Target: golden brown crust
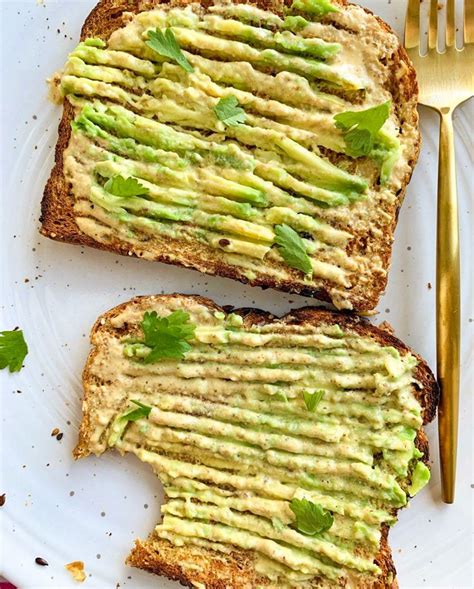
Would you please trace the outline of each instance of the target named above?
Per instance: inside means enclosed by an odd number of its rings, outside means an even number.
[[[41,234],[58,241],[90,246],[120,254],[142,257],[144,252],[112,237],[108,243],[101,243],[82,233],[76,223],[73,210],[74,198],[63,173],[63,153],[68,144],[71,132],[70,125],[73,118],[73,109],[66,98],[55,155],[55,164],[44,192],[41,210]],[[331,283],[322,280],[322,287],[304,286],[298,280],[298,271],[290,269],[291,279],[276,280],[267,275],[258,275],[250,280],[244,270],[224,262],[212,248],[197,242],[190,244],[183,240],[168,237],[162,238],[156,237],[155,241],[160,251],[154,261],[192,268],[206,274],[223,276],[254,286],[266,288],[276,288],[283,291],[317,298],[331,303]],[[138,13],[164,2],[160,0],[101,0],[87,18],[81,32],[81,40],[92,36],[107,39],[112,32],[124,24],[124,12]],[[393,96],[393,103],[403,111],[401,118],[418,129],[418,114],[416,108],[418,90],[415,71],[403,47],[399,46],[398,53],[394,56],[388,88]],[[383,228],[385,234],[383,239],[360,234],[353,239],[347,248],[362,255],[369,249],[382,260],[382,266],[388,270],[390,263],[393,237],[400,209],[412,171],[417,161],[420,147],[419,133],[413,145],[413,155],[409,163],[410,171],[402,181],[402,187],[397,196],[398,200],[390,209],[391,223]],[[386,287],[387,273],[374,273],[371,277],[371,282],[363,286],[357,283],[351,291],[349,300],[355,311],[366,311],[374,309]],[[277,5],[273,0],[255,0],[256,5],[274,10]],[[376,17],[382,28],[388,32],[393,33],[392,29],[380,18]],[[403,62],[405,72],[402,80],[396,78]],[[345,0],[336,0],[341,6],[349,3]],[[205,0],[201,4],[205,6],[213,3]],[[184,5],[191,0],[181,0]]]
[[[268,584],[268,580],[259,576],[254,567],[252,555],[241,549],[225,555],[206,549],[187,546],[177,548],[168,541],[155,537],[153,532],[145,542],[138,540],[127,561],[131,565],[176,580],[189,587],[196,587],[198,582],[208,589],[251,589]],[[262,310],[250,308],[235,309],[231,312],[241,315],[246,326],[263,325],[277,321],[294,325],[304,325],[337,324],[343,329],[354,331],[364,337],[371,337],[381,344],[395,347],[401,354],[412,353],[419,359],[415,377],[420,384],[416,391],[418,399],[423,408],[423,416],[425,425],[434,418],[439,398],[437,383],[427,364],[414,352],[385,328],[375,327],[365,319],[346,313],[340,313],[317,307],[306,307],[292,311],[280,318]],[[214,310],[229,313],[209,299],[201,296],[173,294],[153,297],[145,296],[137,297],[110,310],[97,319],[91,333],[92,341],[101,330],[107,330],[110,320],[119,315],[128,305],[137,305],[145,311],[154,303],[174,299],[189,300]],[[398,586],[395,579],[396,573],[388,543],[388,527],[384,527],[376,562],[382,570],[382,575],[370,583],[364,582],[360,589],[394,589]],[[94,404],[90,388],[90,367],[99,348],[93,347],[83,374],[84,394],[84,417],[81,425],[78,444],[73,453],[76,458],[89,455],[88,444],[90,432],[88,407]],[[428,464],[428,442],[424,431],[420,428],[415,444],[424,453],[423,460]],[[311,587],[325,587],[315,580]]]
[[[137,540],[135,545],[127,560],[127,564],[160,575],[164,575],[173,580],[179,581],[183,586],[196,587],[198,582],[207,589],[253,589],[258,586],[272,585],[270,581],[256,573],[252,560],[244,550],[237,550],[225,555],[213,551],[187,546],[177,547],[165,540],[158,538],[154,538],[152,534],[148,540],[144,542]],[[372,583],[366,581],[363,586],[359,585],[359,589],[396,589],[398,585],[395,577],[396,573],[390,548],[388,544],[388,527],[384,527],[379,551],[375,559],[376,563],[382,569],[382,575]],[[311,587],[328,587],[315,580]]]

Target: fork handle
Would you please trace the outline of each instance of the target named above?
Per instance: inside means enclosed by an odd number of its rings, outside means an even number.
[[[452,115],[451,109],[441,109],[438,182],[436,293],[437,331],[437,375],[441,393],[438,424],[443,502],[454,503],[456,470],[459,402],[460,354],[460,268],[458,210],[456,187],[455,158]]]

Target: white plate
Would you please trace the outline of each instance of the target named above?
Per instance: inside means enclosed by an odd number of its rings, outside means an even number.
[[[74,560],[83,560],[88,574],[85,587],[168,588],[178,586],[125,566],[123,562],[136,537],[145,538],[159,517],[160,485],[148,469],[131,456],[122,458],[112,453],[74,463],[71,456],[80,420],[81,371],[88,352],[88,331],[98,314],[137,294],[167,292],[202,293],[222,304],[256,306],[280,313],[315,301],[272,291],[253,289],[225,279],[204,276],[193,271],[121,257],[91,249],[59,244],[40,237],[37,231],[41,193],[51,167],[60,110],[47,102],[44,79],[61,66],[78,38],[80,26],[95,1],[3,1],[3,146],[2,260],[1,329],[23,328],[31,350],[20,374],[2,373],[3,478],[0,493],[6,493],[6,505],[0,510],[3,517],[2,573],[22,589],[77,587],[63,565]],[[456,113],[456,126],[463,265],[463,381],[461,406],[458,490],[455,506],[445,506],[440,499],[435,425],[428,427],[434,463],[432,484],[400,516],[400,522],[390,534],[401,587],[472,587],[469,534],[472,530],[471,393],[468,386],[468,363],[472,356],[472,286],[470,273],[472,228],[469,198],[470,161],[468,152],[472,111],[467,104]],[[434,365],[434,297],[435,269],[434,258],[436,185],[437,117],[422,109],[423,150],[400,217],[388,290],[380,304],[376,321],[387,319],[393,324],[398,335]],[[373,0],[364,2],[399,30],[403,22],[404,2]],[[65,433],[60,443],[49,434],[55,426]],[[34,562],[37,555],[47,559],[49,567],[40,567]]]

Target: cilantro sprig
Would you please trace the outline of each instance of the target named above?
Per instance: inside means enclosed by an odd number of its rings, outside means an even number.
[[[149,189],[143,185],[134,178],[130,177],[125,178],[119,174],[108,179],[104,186],[104,189],[111,194],[121,197],[129,197],[145,195],[149,195]]]
[[[147,46],[163,57],[167,57],[174,61],[186,71],[192,73],[194,69],[183,53],[178,43],[172,30],[168,28],[163,31],[157,28],[153,32],[153,30],[148,31],[148,40],[145,42]]]
[[[325,532],[333,525],[334,519],[331,513],[318,504],[304,499],[299,499],[293,498],[290,503],[290,508],[293,512],[295,516],[295,526],[297,530],[306,535],[313,536]]]
[[[145,312],[141,325],[144,335],[143,343],[151,349],[150,353],[144,358],[144,363],[149,364],[165,359],[182,359],[187,351],[191,350],[191,345],[187,342],[193,338],[196,326],[189,321],[190,315],[182,310],[178,310],[165,317],[158,316],[157,311]]]
[[[120,416],[120,419],[124,420],[128,422],[132,421],[136,421],[142,418],[148,418],[151,412],[152,408],[151,406],[148,406],[136,400],[131,400],[131,402],[138,406],[137,408],[133,408],[128,411]]]
[[[313,392],[305,391],[303,393],[303,397],[305,405],[309,412],[314,412],[321,401],[324,395],[325,391],[320,389]]]
[[[364,156],[368,155],[373,149],[376,136],[390,115],[391,100],[363,111],[349,111],[337,114],[334,117],[336,127],[343,130],[348,154],[355,157]]]
[[[275,225],[275,243],[277,244],[280,253],[288,265],[303,272],[306,275],[312,275],[312,268],[311,261],[306,251],[305,245],[302,239],[296,231],[285,224]]]
[[[23,334],[22,330],[17,329],[12,331],[4,331],[0,332],[0,369],[8,368],[11,373],[20,371],[24,360],[28,352],[28,347]]]
[[[122,437],[129,422],[134,422],[144,418],[148,419],[152,409],[152,407],[144,404],[137,400],[130,400],[138,407],[132,408],[117,417],[113,422],[108,440],[109,446],[114,446]]]
[[[239,104],[238,99],[233,95],[229,95],[220,99],[213,109],[218,119],[228,126],[236,126],[245,122],[246,118],[246,114],[243,108]]]

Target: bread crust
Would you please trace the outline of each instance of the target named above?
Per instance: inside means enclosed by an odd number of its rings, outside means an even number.
[[[79,230],[74,215],[74,199],[70,186],[63,173],[63,154],[68,145],[71,134],[71,123],[74,117],[74,109],[65,98],[63,114],[59,127],[55,156],[55,164],[45,188],[41,205],[40,232],[45,236],[58,241],[93,247],[129,256],[142,257],[144,253],[113,237],[107,244],[96,241]],[[154,261],[191,268],[206,274],[227,277],[250,285],[265,288],[275,288],[282,291],[316,298],[322,301],[333,302],[330,292],[332,283],[323,280],[318,287],[300,284],[298,271],[289,268],[290,279],[274,279],[266,274],[260,274],[253,278],[246,277],[244,270],[224,262],[215,250],[196,241],[190,244],[182,239],[156,236],[155,240],[160,252],[154,257]],[[137,13],[169,2],[165,0],[100,0],[87,18],[81,30],[81,40],[90,37],[98,37],[106,40],[113,31],[124,25],[124,12]],[[403,119],[418,129],[418,114],[416,109],[418,90],[415,71],[404,48],[400,44],[397,52],[393,57],[389,87],[394,99],[394,104],[403,109]],[[393,239],[401,205],[419,154],[421,140],[418,132],[413,147],[412,156],[409,162],[409,171],[402,181],[391,223],[382,239],[373,240],[372,244],[381,260],[383,268],[389,270]],[[355,311],[365,312],[374,309],[386,287],[388,277],[387,273],[374,273],[366,286],[356,284],[348,296],[348,301]],[[350,246],[351,250],[363,252],[367,244],[367,235],[355,235]],[[278,12],[275,2],[268,0],[255,0],[253,4]],[[390,33],[394,33],[390,26],[375,16],[381,28]],[[403,64],[405,70],[402,82],[396,77]],[[351,4],[346,0],[334,0],[342,6]],[[192,0],[177,0],[173,4],[187,4]],[[212,4],[209,0],[204,0],[200,3],[204,6]],[[291,0],[285,0],[285,4],[291,4]]]
[[[425,361],[405,344],[393,335],[386,325],[382,328],[372,325],[368,320],[346,313],[340,313],[317,307],[306,307],[293,310],[280,318],[263,310],[251,308],[224,309],[208,298],[194,295],[171,294],[152,296],[139,296],[108,311],[98,318],[91,331],[92,348],[83,373],[84,397],[83,407],[84,415],[80,430],[78,444],[74,451],[75,458],[87,456],[90,435],[89,412],[95,401],[90,388],[92,366],[100,348],[94,343],[99,341],[101,332],[107,331],[111,320],[119,315],[131,304],[144,311],[157,303],[165,303],[172,300],[192,302],[226,314],[231,312],[242,316],[246,327],[269,324],[276,321],[291,325],[339,325],[342,329],[354,331],[362,336],[372,338],[382,345],[395,347],[402,355],[410,353],[416,356],[419,362],[415,370],[415,378],[419,384],[415,385],[416,395],[423,409],[423,423],[427,424],[434,418],[439,399],[439,391],[435,378]],[[127,560],[128,564],[178,581],[188,587],[204,586],[208,589],[252,589],[257,586],[265,586],[269,581],[256,573],[249,551],[235,549],[231,554],[226,555],[204,548],[187,546],[179,547],[173,545],[168,541],[157,537],[152,533],[146,541],[137,540],[135,545]],[[383,573],[372,583],[359,584],[360,589],[393,589],[398,587],[395,577],[396,572],[388,542],[388,526],[382,529],[382,539],[376,561]],[[416,446],[424,453],[423,460],[429,467],[428,441],[421,427],[416,438]],[[316,581],[311,587],[328,587]]]

